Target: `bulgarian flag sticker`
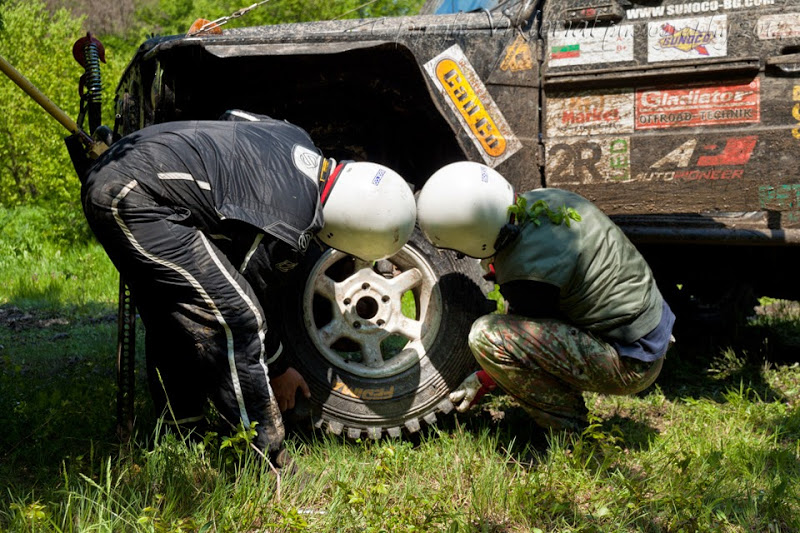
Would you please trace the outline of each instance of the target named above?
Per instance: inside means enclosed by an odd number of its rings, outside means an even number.
[[[571,45],[559,46],[555,46],[551,47],[551,59],[557,59],[576,58],[580,56],[580,44],[569,44]]]

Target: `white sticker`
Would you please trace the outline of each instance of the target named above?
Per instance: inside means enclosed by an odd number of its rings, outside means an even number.
[[[563,140],[547,142],[546,172],[549,184],[553,186],[594,184],[601,183],[623,183],[631,180],[630,143],[630,136],[610,136],[601,138],[593,137],[567,142]]]
[[[664,5],[646,6],[626,9],[626,16],[627,20],[631,20],[653,18],[695,15],[709,13],[714,13],[720,11],[733,11],[743,9],[750,9],[774,5],[777,0],[702,0],[676,4]]]
[[[663,61],[693,60],[716,57],[723,57],[727,55],[727,15],[662,21],[648,23],[648,62]]]
[[[763,16],[758,19],[756,32],[759,38],[763,40],[795,38],[800,37],[800,13],[786,13],[786,14]]]
[[[480,153],[486,165],[493,168],[507,159],[523,147],[478,75],[459,46],[455,44],[425,64],[424,68],[448,105]]]
[[[599,94],[595,92],[573,93],[566,95],[554,94],[546,99],[546,136],[553,137],[631,133],[634,129],[634,94],[632,89]]]
[[[629,61],[633,61],[634,57],[634,25],[617,26],[561,30],[553,32],[550,37],[548,45],[548,52],[549,66],[554,67]]]
[[[293,162],[297,169],[316,183],[321,162],[322,157],[317,153],[301,145],[295,145],[292,152]]]

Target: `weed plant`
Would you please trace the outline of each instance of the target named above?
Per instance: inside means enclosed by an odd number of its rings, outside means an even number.
[[[437,425],[404,440],[351,441],[294,425],[286,443],[300,468],[298,475],[277,477],[249,447],[252,428],[242,428],[227,437],[212,431],[199,435],[168,432],[156,422],[143,387],[143,359],[138,355],[135,435],[124,444],[115,437],[114,305],[117,278],[101,251],[90,242],[66,248],[54,241],[39,243],[21,229],[18,243],[0,242],[17,260],[4,262],[0,303],[0,488],[0,530],[18,532],[254,532],[259,531],[306,532],[783,532],[800,531],[800,370],[791,342],[800,328],[792,303],[760,315],[745,330],[746,336],[727,343],[679,343],[671,350],[656,385],[638,395],[621,397],[586,394],[591,423],[583,434],[543,433],[509,397],[495,393],[467,415],[443,416]]]

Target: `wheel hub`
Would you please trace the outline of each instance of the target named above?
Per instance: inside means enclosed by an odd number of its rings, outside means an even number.
[[[435,337],[440,323],[441,300],[433,269],[421,254],[407,246],[387,261],[393,266],[387,270],[386,260],[377,266],[334,250],[327,251],[313,268],[307,280],[303,303],[306,326],[309,336],[322,355],[335,366],[362,377],[388,377],[399,373],[418,363]],[[347,261],[353,262],[346,273],[331,277],[331,272],[343,270],[338,266]],[[317,320],[320,309],[326,311],[325,319]]]

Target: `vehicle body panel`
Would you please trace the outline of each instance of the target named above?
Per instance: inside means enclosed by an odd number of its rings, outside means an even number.
[[[519,191],[544,186],[569,188],[591,199],[616,220],[648,258],[663,285],[749,282],[764,294],[800,298],[791,267],[800,257],[800,177],[797,165],[800,136],[800,0],[754,0],[654,1],[578,0],[512,1],[475,5],[441,0],[428,2],[418,16],[320,22],[227,30],[221,36],[169,37],[147,41],[138,52],[119,85],[117,134],[124,134],[151,123],[182,119],[215,118],[228,108],[236,107],[285,119],[304,127],[325,153],[336,158],[369,159],[393,167],[417,189],[441,165],[465,158],[497,168]]]

